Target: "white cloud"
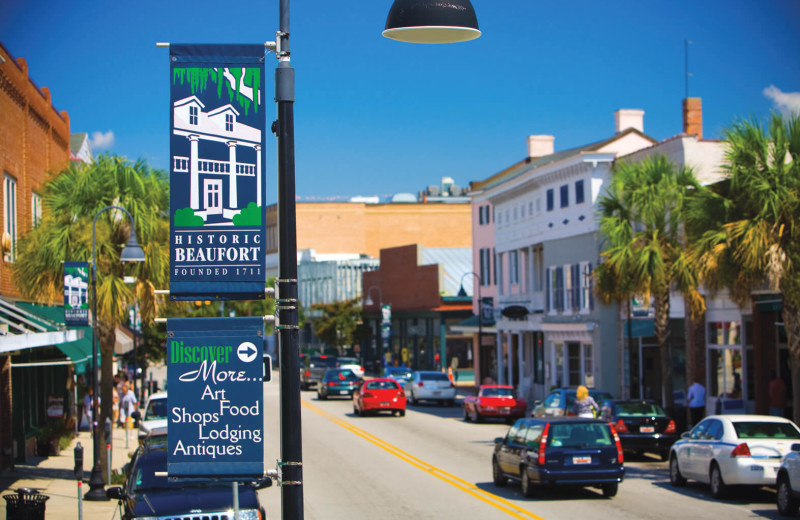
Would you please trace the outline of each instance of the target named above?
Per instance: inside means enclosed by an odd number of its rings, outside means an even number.
[[[110,130],[106,132],[101,132],[97,131],[93,132],[91,138],[91,143],[92,149],[96,151],[110,148],[114,143],[114,132]]]
[[[774,108],[783,113],[788,115],[794,113],[800,114],[800,92],[784,92],[773,85],[768,86],[763,92],[766,97],[772,100]]]

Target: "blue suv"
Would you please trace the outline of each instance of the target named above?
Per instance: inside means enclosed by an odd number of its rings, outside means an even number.
[[[546,486],[568,485],[600,488],[605,497],[614,497],[624,476],[623,453],[619,437],[610,424],[601,420],[570,417],[551,417],[547,418],[526,418],[517,420],[505,436],[496,438],[492,461],[493,481],[496,486],[504,486],[509,479],[520,482],[525,497],[534,497],[540,489]]]

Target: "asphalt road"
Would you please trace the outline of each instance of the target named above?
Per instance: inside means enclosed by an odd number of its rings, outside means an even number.
[[[434,404],[410,406],[405,417],[381,416],[364,418],[354,415],[351,401],[345,399],[317,400],[315,391],[303,391],[302,410],[305,518],[309,520],[402,519],[486,519],[585,520],[613,518],[617,520],[723,518],[730,520],[757,518],[779,518],[772,489],[738,490],[730,500],[720,501],[711,498],[706,486],[694,483],[679,489],[669,486],[667,464],[648,457],[626,460],[626,478],[614,499],[604,499],[599,490],[592,489],[559,491],[545,498],[525,499],[515,483],[500,489],[492,484],[490,464],[494,438],[505,434],[509,426],[500,422],[476,424],[461,420],[461,407],[442,407]],[[266,432],[266,457],[271,466],[279,456],[279,386],[277,380],[266,386],[265,414],[269,419]],[[270,519],[281,519],[281,491],[274,486],[259,492]]]

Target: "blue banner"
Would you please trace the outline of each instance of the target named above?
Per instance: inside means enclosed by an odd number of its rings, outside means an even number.
[[[263,358],[263,317],[251,318],[213,318],[171,319],[167,320],[168,444],[167,472],[170,477],[260,478],[264,475],[263,402],[264,363]]]
[[[72,262],[64,261],[64,300],[65,326],[88,326],[89,312],[89,298],[88,291],[89,277],[88,273],[89,271],[88,262]]]
[[[177,300],[263,299],[266,279],[265,266],[265,159],[264,148],[266,136],[264,45],[204,45],[170,44],[170,219],[171,231],[170,254],[170,299]]]

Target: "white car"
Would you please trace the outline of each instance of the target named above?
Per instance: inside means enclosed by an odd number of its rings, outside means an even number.
[[[776,502],[779,513],[783,516],[795,516],[800,508],[800,443],[793,443],[791,447],[791,452],[785,456],[779,469],[776,483],[777,485]]]
[[[451,406],[455,405],[456,389],[453,383],[445,373],[436,371],[415,371],[404,387],[405,393],[411,404],[416,405],[418,401],[425,400],[437,401]]]
[[[343,369],[348,369],[352,371],[359,379],[363,379],[364,375],[364,370],[363,366],[359,364],[358,359],[353,357],[338,357],[337,362],[338,368]]]
[[[139,432],[138,436],[141,443],[144,439],[149,435],[151,431],[157,428],[162,428],[166,429],[168,423],[167,406],[167,391],[152,393],[148,398],[142,415],[139,424]]]
[[[690,431],[685,433],[671,448],[669,458],[670,483],[674,486],[682,486],[690,479],[710,484],[711,494],[716,498],[726,497],[730,486],[746,485],[759,486],[775,486],[779,468],[783,457],[791,451],[792,444],[800,442],[800,430],[793,422],[780,417],[757,415],[713,415],[705,418]]]

